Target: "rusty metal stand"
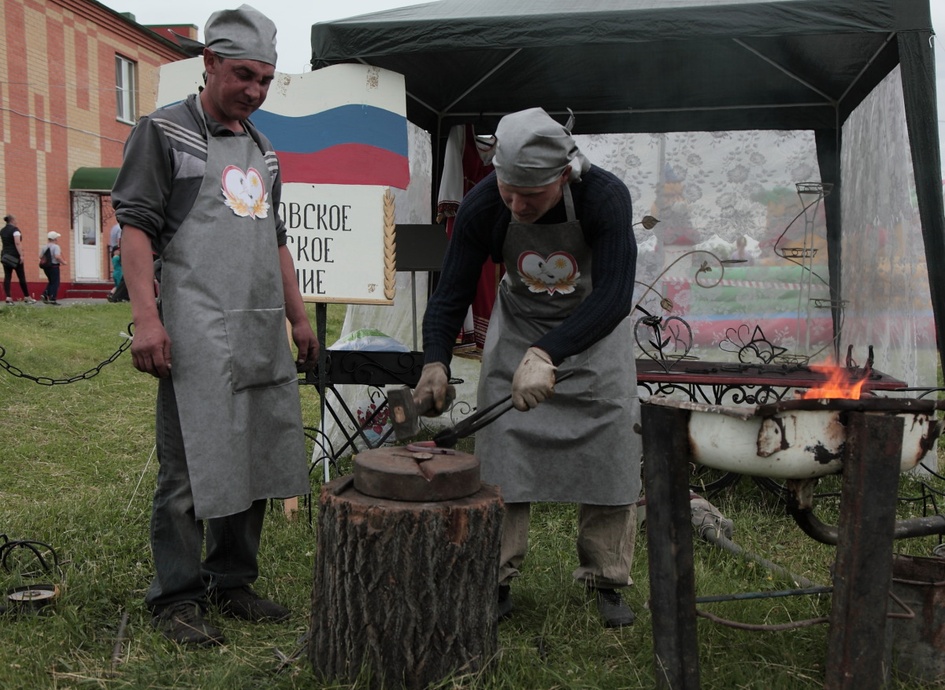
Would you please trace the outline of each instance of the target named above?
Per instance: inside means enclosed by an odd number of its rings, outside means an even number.
[[[700,687],[695,607],[695,584],[689,486],[689,462],[688,431],[689,411],[652,405],[644,402],[641,407],[647,507],[646,523],[650,582],[650,608],[653,630],[654,661],[658,688],[678,690],[696,690]]]
[[[825,683],[826,690],[867,690],[884,687],[888,669],[883,668],[884,658],[887,602],[892,576],[892,554],[896,503],[904,423],[900,417],[851,412],[848,421],[848,434],[844,454],[841,506]]]
[[[888,669],[883,667],[888,594],[892,577],[892,551],[904,420],[895,416],[850,411],[847,426],[838,540],[824,686],[828,690],[870,690],[883,687]],[[641,410],[647,505],[647,536],[654,657],[658,688],[693,690],[700,688],[695,603],[695,585],[687,467],[691,460],[688,429],[689,411],[642,403]]]

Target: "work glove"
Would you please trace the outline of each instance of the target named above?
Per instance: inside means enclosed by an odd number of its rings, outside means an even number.
[[[515,408],[521,411],[526,411],[534,408],[541,402],[553,394],[556,377],[556,369],[548,353],[536,347],[530,347],[513,375],[512,390],[512,401]]]
[[[440,362],[431,362],[423,366],[420,378],[413,392],[414,403],[418,414],[425,416],[438,416],[446,409],[452,401],[452,397],[448,393],[448,377],[446,365]]]

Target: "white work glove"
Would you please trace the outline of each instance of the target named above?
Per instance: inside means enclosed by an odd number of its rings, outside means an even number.
[[[443,412],[452,400],[448,401],[448,377],[446,365],[440,362],[431,362],[423,366],[420,379],[413,393],[414,403],[419,414],[426,416],[437,416]]]
[[[556,377],[556,369],[548,353],[536,347],[530,347],[513,375],[512,390],[512,401],[515,408],[521,411],[526,411],[534,408],[541,402],[553,394]]]

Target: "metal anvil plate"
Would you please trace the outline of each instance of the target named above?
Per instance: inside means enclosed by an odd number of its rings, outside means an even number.
[[[453,500],[469,496],[480,490],[480,464],[475,456],[458,451],[436,448],[414,448],[410,446],[402,446],[367,450],[356,455],[354,459],[354,488],[364,495],[391,500],[418,502],[433,502]]]

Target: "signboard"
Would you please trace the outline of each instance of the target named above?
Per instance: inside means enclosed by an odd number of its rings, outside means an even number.
[[[393,216],[394,206],[393,197],[388,189],[373,186],[307,185],[293,183],[284,185],[279,213],[287,227],[287,246],[292,254],[301,294],[310,301],[357,303],[388,303],[394,298],[395,257]],[[379,218],[390,218],[389,222],[378,222]]]
[[[389,304],[393,302],[395,281],[394,202],[390,187],[406,188],[408,181],[406,97],[403,75],[369,66],[342,64],[295,76],[277,72],[264,105],[250,119],[271,141],[280,161],[283,183],[279,214],[287,228],[287,244],[295,263],[302,298],[311,302]],[[161,107],[184,99],[203,84],[203,59],[196,58],[165,65],[161,68],[157,103]]]

